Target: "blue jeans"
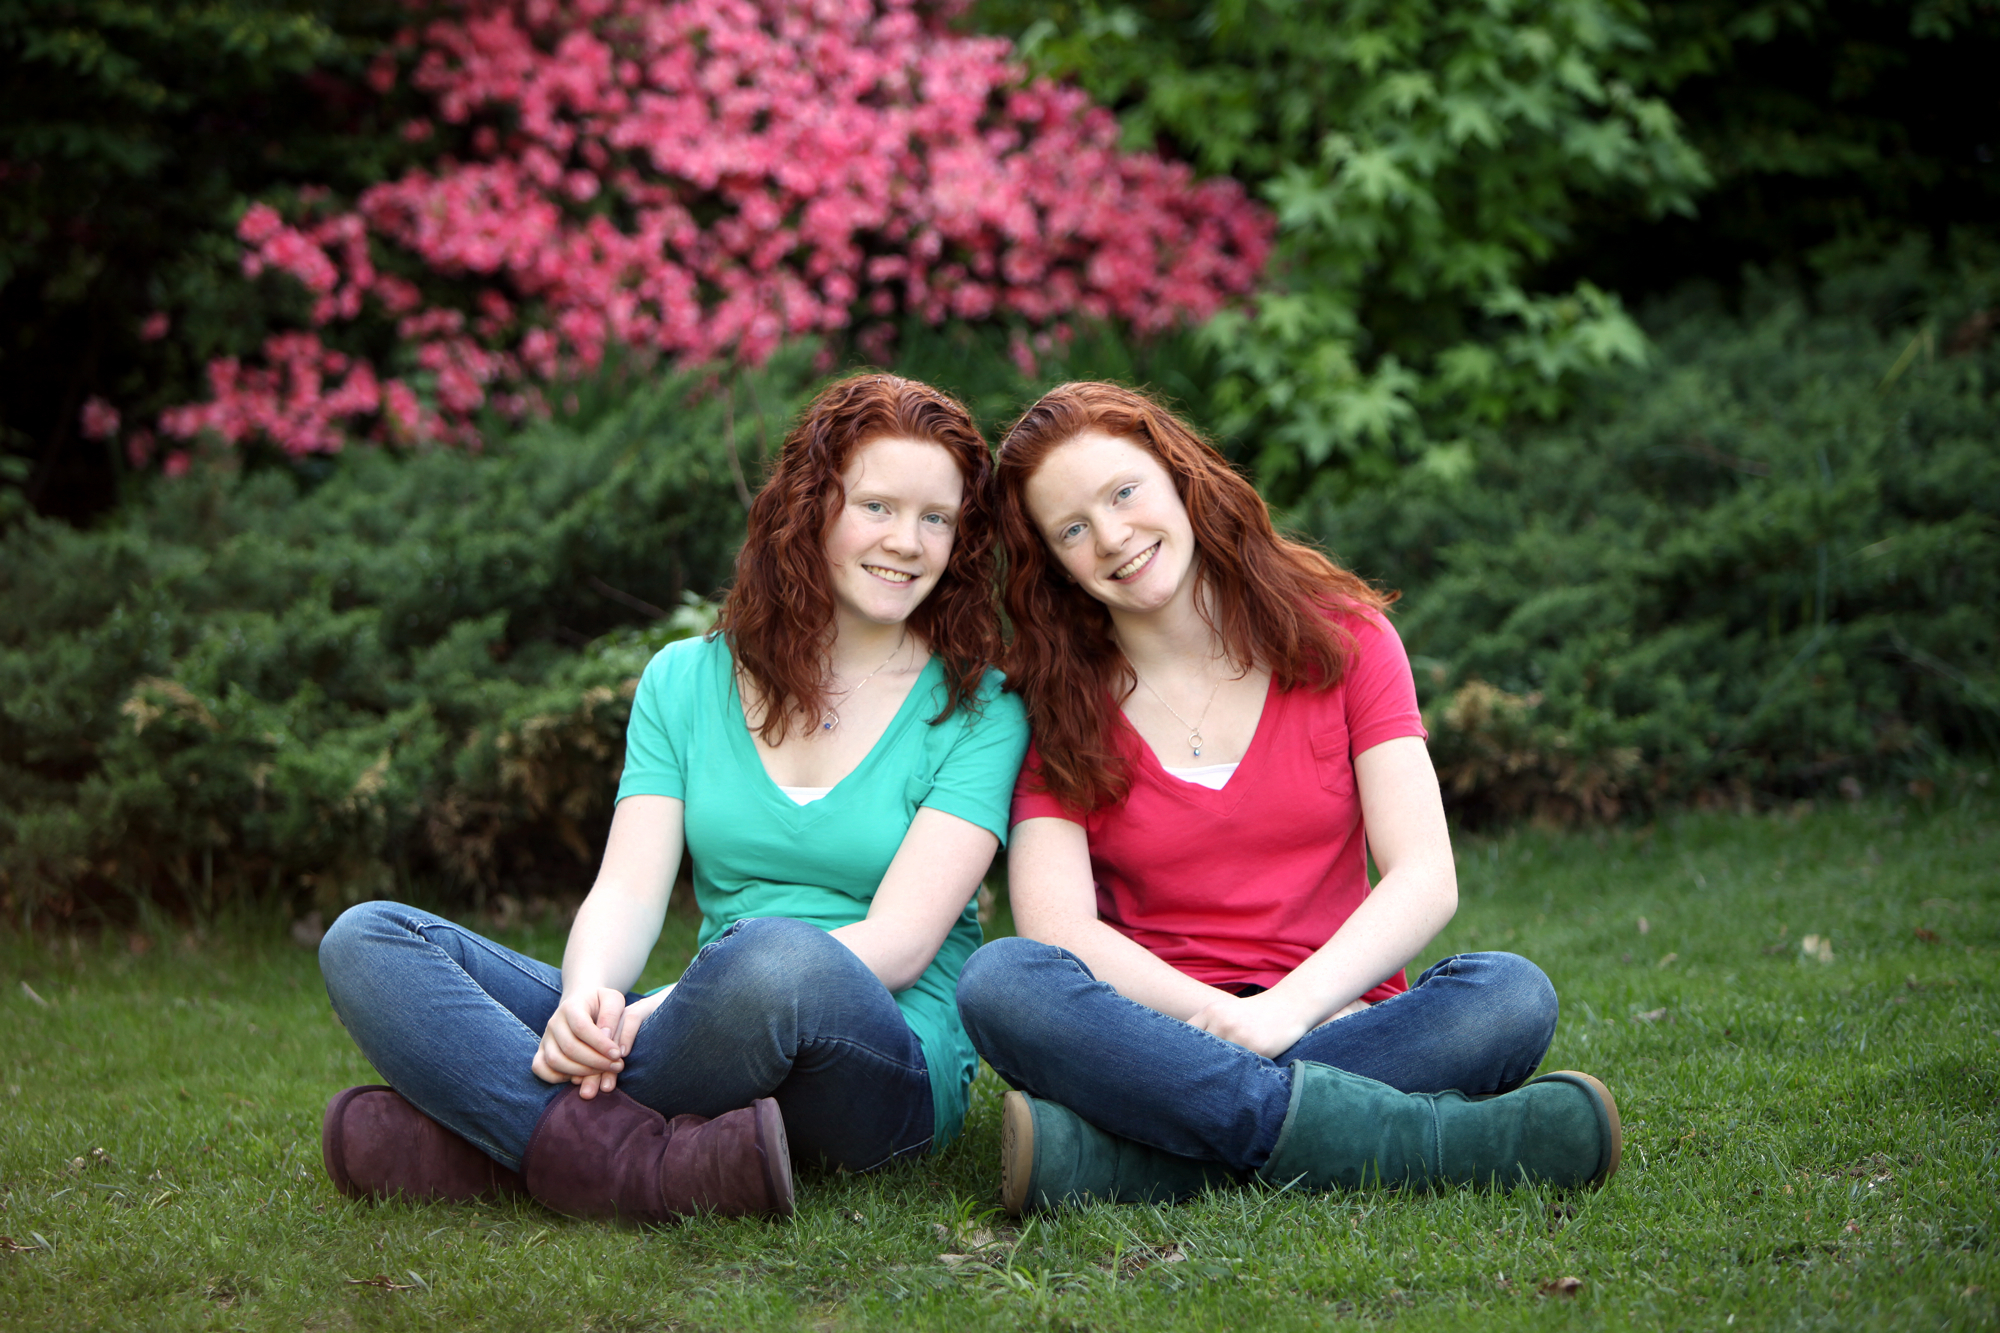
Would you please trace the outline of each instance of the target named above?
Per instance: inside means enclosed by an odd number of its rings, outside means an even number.
[[[1506,952],[1450,956],[1426,970],[1410,990],[1340,1020],[1314,1028],[1274,1061],[1120,995],[1066,950],[1020,937],[989,942],[970,958],[958,982],[957,1003],[975,1048],[1006,1081],[1034,1096],[1059,1103],[1103,1130],[1180,1155],[1253,1171],[1269,1159],[1290,1104],[1293,1061],[1328,1064],[1412,1093],[1457,1090],[1473,1095],[1511,1091],[1535,1072],[1554,1034],[1558,1009],[1554,986],[1533,962]]]
[[[769,1095],[779,1102],[795,1157],[864,1172],[928,1147],[933,1133],[933,1104],[925,1056],[890,994],[857,956],[818,927],[785,918],[740,920],[699,951],[670,995],[639,1027],[617,1087],[667,1117],[688,1113],[714,1117]],[[514,1169],[546,1105],[571,1084],[545,1084],[529,1068],[542,1034],[561,997],[561,972],[430,913],[394,903],[371,902],[349,909],[336,920],[320,946],[320,963],[335,1012],[381,1077],[425,1113]]]

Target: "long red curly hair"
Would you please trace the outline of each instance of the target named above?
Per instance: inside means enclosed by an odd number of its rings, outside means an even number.
[[[907,623],[942,664],[949,696],[934,724],[975,701],[983,674],[1002,652],[994,594],[993,469],[987,444],[962,403],[929,385],[886,374],[860,374],[832,383],[813,398],[787,435],[770,477],[750,505],[747,535],[714,633],[726,634],[735,663],[754,682],[764,707],[759,732],[768,745],[779,745],[795,724],[802,735],[816,725],[828,706],[827,678],[835,609],[824,539],[845,497],[842,474],[857,449],[880,438],[904,438],[937,444],[950,453],[964,481],[964,497],[946,569]]]
[[[1050,452],[1086,432],[1130,440],[1155,455],[1169,472],[1188,514],[1198,552],[1199,606],[1234,664],[1267,667],[1280,688],[1330,688],[1340,681],[1355,649],[1352,637],[1326,613],[1332,609],[1380,611],[1395,600],[1312,548],[1277,534],[1263,498],[1191,426],[1143,392],[1103,382],[1072,382],[1053,389],[1027,410],[1006,434],[999,451],[999,525],[1006,561],[1004,601],[1014,634],[1005,659],[1009,688],[1023,696],[1040,760],[1040,782],[1068,808],[1082,813],[1125,799],[1131,778],[1116,743],[1121,701],[1136,685],[1136,675],[1114,639],[1108,610],[1066,577],[1028,511],[1024,488]]]

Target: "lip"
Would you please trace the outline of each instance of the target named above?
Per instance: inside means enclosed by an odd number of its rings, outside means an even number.
[[[891,586],[902,587],[914,582],[918,576],[912,571],[899,570],[884,566],[862,563],[861,568],[868,574]]]
[[[1119,582],[1128,581],[1148,568],[1159,552],[1161,543],[1156,542],[1120,566],[1108,576],[1109,580]]]

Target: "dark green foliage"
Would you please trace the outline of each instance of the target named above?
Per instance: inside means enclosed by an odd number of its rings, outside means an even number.
[[[1446,784],[1468,811],[1606,815],[1628,804],[1717,792],[1785,796],[1887,780],[1929,782],[1960,757],[2000,750],[2000,355],[1989,341],[1948,354],[1929,328],[1884,330],[1868,317],[1906,292],[1890,269],[1825,287],[1826,314],[1811,318],[1794,292],[1764,288],[1742,321],[1696,307],[1658,321],[1659,367],[1599,387],[1569,422],[1484,451],[1470,477],[1453,484],[1415,470],[1368,498],[1299,516],[1354,567],[1406,592],[1399,623],[1415,659]],[[1995,299],[1972,275],[1939,323],[1959,324],[1969,302]]]
[[[689,376],[639,386],[589,418],[532,427],[488,454],[352,452],[314,489],[289,470],[207,470],[157,485],[98,532],[30,517],[0,535],[0,894],[21,914],[55,899],[61,909],[168,893],[200,915],[249,896],[335,905],[423,878],[446,885],[515,887],[557,873],[576,888],[594,862],[616,777],[629,684],[662,638],[703,624],[666,611],[725,582],[744,516],[736,467],[756,468],[805,383],[804,348],[723,394]],[[633,622],[662,622],[649,636],[609,633]]]
[[[1654,47],[1632,55],[1628,77],[1664,92],[1715,178],[1694,216],[1647,222],[1628,216],[1595,216],[1558,267],[1634,293],[1666,291],[1695,274],[1734,283],[1745,263],[1800,271],[1891,247],[1913,229],[1943,243],[1956,228],[1980,227],[1990,241],[2000,212],[2000,119],[1995,113],[1990,71],[2000,66],[2000,4],[1993,0],[1774,0],[1747,4],[1724,0],[1658,0],[1649,6]]]
[[[262,333],[264,293],[240,279],[234,225],[247,198],[315,181],[344,191],[386,174],[408,148],[395,132],[399,117],[364,82],[365,64],[410,12],[389,0],[7,0],[0,4],[0,83],[6,87],[6,114],[0,117],[0,452],[36,456],[25,494],[45,511],[84,516],[110,503],[123,465],[110,446],[79,438],[78,414],[87,395],[102,394],[129,410],[151,410],[196,396],[207,359],[252,348]],[[141,321],[156,310],[170,316],[171,332],[151,342],[141,337]]]

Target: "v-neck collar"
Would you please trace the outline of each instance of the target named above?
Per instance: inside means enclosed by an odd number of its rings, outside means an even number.
[[[729,707],[737,756],[762,778],[761,788],[766,804],[784,812],[794,823],[804,823],[818,818],[852,781],[870,767],[900,731],[908,725],[908,718],[921,696],[927,699],[934,691],[936,673],[942,670],[937,657],[932,654],[880,736],[856,765],[829,788],[825,796],[803,805],[792,800],[770,774],[751,736],[735,670],[733,650],[726,654]]]
[[[1238,763],[1238,770],[1220,790],[1174,777],[1119,707],[1118,718],[1139,755],[1139,766],[1155,784],[1181,800],[1209,812],[1224,816],[1232,815],[1250,784],[1241,780],[1245,766],[1250,766],[1268,745],[1267,734],[1274,726],[1279,700],[1277,679],[1274,673],[1267,685],[1267,691],[1251,741]]]

